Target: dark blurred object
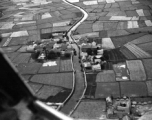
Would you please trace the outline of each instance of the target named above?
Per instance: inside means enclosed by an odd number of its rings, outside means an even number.
[[[0,35],[0,42],[2,42],[2,37]]]
[[[8,101],[10,105],[13,105],[17,103],[22,99],[25,98],[30,100],[30,99],[34,100],[35,99],[34,97],[34,93],[33,95],[32,91],[28,91],[31,89],[27,86],[27,84],[23,82],[23,78],[19,74],[17,70],[12,64],[5,54],[4,55],[0,49],[1,54],[0,52],[0,61],[1,65],[0,70],[1,74],[0,75],[0,93],[4,95],[2,96],[5,96]],[[0,99],[2,99],[1,96]]]
[[[3,15],[2,10],[0,10],[0,19]]]
[[[58,119],[65,120],[73,120],[73,119],[61,113],[42,102],[37,99],[32,91],[28,85],[23,79],[11,62],[3,52],[0,48],[0,61],[1,65],[0,70],[1,71],[0,78],[0,120],[60,120]]]
[[[17,111],[13,109],[10,109],[6,110],[2,112],[1,112],[0,116],[0,120],[20,120],[18,118]]]

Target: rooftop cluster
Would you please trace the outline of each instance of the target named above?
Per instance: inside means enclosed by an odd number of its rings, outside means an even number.
[[[49,60],[55,59],[59,57],[64,57],[69,58],[71,55],[73,51],[71,44],[69,42],[67,37],[66,36],[66,32],[59,32],[57,33],[58,32],[50,34],[50,38],[48,39],[43,39],[40,41],[35,41],[37,42],[31,41],[27,43],[27,49],[26,47],[27,52],[32,52],[32,58],[38,61],[39,62],[43,62]]]

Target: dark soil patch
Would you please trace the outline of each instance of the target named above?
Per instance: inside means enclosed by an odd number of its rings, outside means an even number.
[[[97,82],[95,82],[96,80],[97,73],[92,73],[94,74],[86,74],[86,76],[87,84],[90,85],[90,84],[93,85]]]
[[[96,85],[97,87],[96,83],[93,85],[88,85],[85,93],[85,97],[87,98],[90,97],[88,98],[94,97],[95,98]]]
[[[68,97],[71,92],[71,89],[67,89],[62,91],[61,92],[54,96],[50,96],[46,101],[48,102],[59,103],[65,102],[63,101]]]

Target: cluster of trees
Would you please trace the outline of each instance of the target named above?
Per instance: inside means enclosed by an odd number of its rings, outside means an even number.
[[[41,51],[36,51],[33,53],[32,54],[32,58],[39,61],[42,60],[47,60],[58,59],[56,58],[61,57],[70,58],[71,54],[70,52],[66,52],[65,50],[65,52],[62,56],[61,51],[55,51],[51,50],[49,51],[44,49]],[[44,58],[42,59],[40,59],[40,57],[43,53]]]

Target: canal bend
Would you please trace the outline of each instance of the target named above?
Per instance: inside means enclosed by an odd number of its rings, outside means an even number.
[[[87,86],[86,78],[85,76],[85,72],[82,72],[82,69],[80,65],[79,58],[80,54],[80,50],[75,40],[72,36],[72,32],[75,31],[80,24],[87,19],[88,15],[87,12],[80,7],[73,4],[66,0],[64,0],[62,1],[69,5],[70,5],[80,10],[83,14],[82,18],[78,21],[68,30],[67,35],[69,39],[69,41],[73,47],[76,51],[77,54],[74,56],[73,57],[73,68],[75,72],[75,78],[73,82],[74,82],[73,87],[73,89],[70,95],[69,99],[65,99],[68,101],[64,101],[67,103],[59,110],[64,113],[70,116],[76,109],[84,96]]]

